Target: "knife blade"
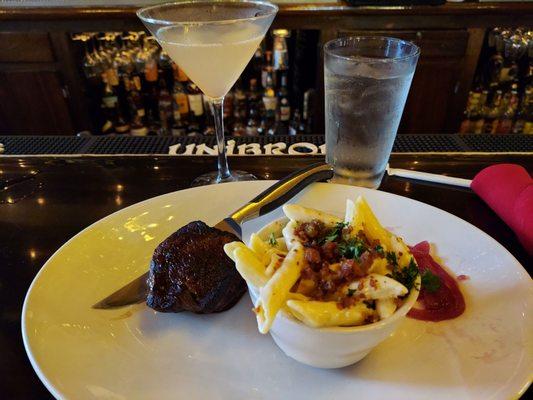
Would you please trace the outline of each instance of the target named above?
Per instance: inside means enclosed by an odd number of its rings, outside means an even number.
[[[217,223],[214,227],[234,234],[241,239],[242,235],[241,223],[266,214],[282,205],[310,184],[317,181],[330,179],[333,175],[333,168],[325,163],[317,163],[291,174],[277,182],[226,218]],[[142,275],[93,305],[93,309],[113,309],[144,302],[149,291],[149,271]]]

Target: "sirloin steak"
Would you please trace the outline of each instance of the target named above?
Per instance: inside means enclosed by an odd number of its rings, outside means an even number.
[[[160,312],[178,312],[186,310],[196,313],[211,313],[224,311],[232,307],[246,291],[246,285],[236,269],[232,260],[224,253],[223,246],[227,243],[240,239],[231,233],[210,227],[201,221],[195,221],[186,225],[171,235],[158,246],[154,252],[150,267],[150,271],[148,280],[149,292],[146,305]]]

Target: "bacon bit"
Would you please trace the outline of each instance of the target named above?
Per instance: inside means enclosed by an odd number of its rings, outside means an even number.
[[[470,280],[470,276],[462,274],[462,275],[457,276],[457,280],[459,281],[463,281]]]
[[[364,288],[364,282],[365,281],[361,280],[358,285],[358,291],[362,291]]]
[[[326,280],[321,283],[321,287],[325,292],[329,292],[333,290],[331,289],[334,289],[334,283],[330,280]]]
[[[313,248],[309,247],[305,249],[305,259],[310,263],[315,264],[319,264],[321,261],[321,256],[319,251]]]
[[[376,258],[375,255],[368,251],[366,251],[361,254],[360,259],[360,266],[362,274],[364,274],[360,276],[363,276],[367,274],[375,258]]]
[[[342,298],[340,302],[337,303],[337,306],[341,305],[341,309],[350,307],[356,304],[361,299],[357,296],[354,296],[350,297],[346,297]]]
[[[339,272],[339,271],[341,267],[340,263],[332,263],[334,264],[330,264],[328,268],[329,268],[330,271],[335,272]]]
[[[333,242],[326,242],[321,248],[324,258],[329,261],[334,261],[336,257],[338,257],[337,247],[337,243]]]
[[[314,272],[310,267],[306,267],[302,269],[301,273],[301,277],[304,279],[310,279],[314,276]]]
[[[296,292],[306,295],[310,294],[315,289],[316,285],[315,281],[310,279],[301,279],[298,285],[297,284]]]
[[[354,260],[343,260],[340,265],[341,267],[340,269],[341,277],[349,279],[353,274],[353,270]]]
[[[372,276],[370,276],[370,278],[369,283],[372,288],[376,289],[378,288],[376,279]]]

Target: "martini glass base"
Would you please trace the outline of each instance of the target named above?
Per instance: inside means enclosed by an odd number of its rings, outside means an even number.
[[[244,171],[233,170],[228,178],[219,180],[218,177],[218,172],[213,172],[202,175],[198,177],[192,182],[191,187],[194,187],[208,185],[221,183],[243,181],[247,181],[256,180],[258,179],[254,175]]]

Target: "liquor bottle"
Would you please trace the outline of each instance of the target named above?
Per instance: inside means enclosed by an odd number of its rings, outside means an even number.
[[[487,113],[485,115],[485,121],[484,125],[483,132],[489,134],[493,134],[497,132],[497,129],[502,110],[502,106],[503,94],[501,90],[497,90],[494,94]]]
[[[166,80],[162,77],[159,82],[159,90],[158,105],[160,125],[159,134],[161,136],[170,136],[173,123],[173,111],[172,107],[173,101],[172,97],[167,87]]]
[[[124,78],[125,87],[127,95],[131,125],[131,134],[135,136],[144,136],[149,132],[144,122],[145,113],[144,106],[141,95],[139,92],[140,88],[140,81],[137,75],[137,79],[126,76]]]
[[[262,97],[265,116],[267,114],[271,114],[275,116],[277,105],[277,98],[275,94],[274,85],[272,77],[269,74],[263,94],[263,97]]]
[[[279,134],[288,134],[290,118],[291,118],[291,107],[289,97],[289,92],[287,86],[287,71],[283,71],[281,76],[281,80],[280,87],[277,94],[277,100],[278,108],[277,112],[279,121],[279,128],[282,132]]]
[[[249,115],[245,130],[246,137],[247,136],[258,136],[258,131],[260,122],[259,119],[259,112],[256,107],[257,106],[252,106],[249,110]]]
[[[158,129],[157,122],[159,118],[158,103],[158,68],[157,61],[152,53],[147,59],[145,63],[144,78],[145,96],[145,107],[147,115],[147,121],[150,131],[157,131]]]
[[[247,96],[248,108],[248,109],[255,108],[256,108],[259,113],[261,113],[261,107],[262,109],[261,100],[261,96],[257,86],[257,79],[253,78],[249,80],[249,91]]]
[[[174,128],[178,131],[182,129],[186,130],[188,124],[188,120],[190,111],[187,93],[183,85],[179,80],[175,79],[173,87],[173,112],[175,124]]]
[[[235,119],[232,125],[231,134],[233,136],[245,136],[246,134],[246,127],[242,120],[243,119]]]
[[[502,113],[497,129],[497,134],[508,134],[512,132],[513,122],[515,116],[517,111],[518,103],[518,98],[517,85],[513,84],[510,91],[508,91],[504,94],[502,104]]]
[[[187,88],[187,94],[190,110],[189,116],[189,120],[188,133],[198,133],[202,132],[203,125],[204,121],[204,109],[202,92],[193,82],[189,81]]]
[[[481,94],[477,91],[473,93],[473,98],[470,109],[468,110],[470,122],[469,133],[481,134],[483,131],[485,123],[485,118],[489,113],[490,109],[487,103],[487,99],[488,91],[483,91]]]
[[[470,91],[469,93],[466,107],[463,113],[464,116],[459,129],[459,133],[462,134],[473,133],[474,128],[472,124],[472,112],[473,108],[477,105],[476,93],[474,91]]]
[[[130,125],[124,115],[120,107],[117,102],[116,108],[117,112],[117,122],[115,128],[115,132],[118,134],[124,134],[129,133],[130,129]]]
[[[247,100],[246,95],[242,87],[242,80],[239,78],[235,84],[234,97],[233,116],[235,121],[241,121],[244,125],[244,121],[246,121],[248,111],[247,106]]]
[[[165,79],[167,88],[172,88],[173,80],[173,69],[172,64],[173,64],[172,60],[168,54],[168,53],[163,50],[160,51],[158,62],[158,67],[163,79]]]
[[[102,106],[104,118],[104,123],[101,129],[101,133],[106,134],[114,133],[117,123],[118,116],[117,115],[117,109],[118,99],[115,91],[110,83],[106,81],[105,86],[104,92],[102,98]]]
[[[262,88],[265,88],[266,86],[267,77],[273,75],[272,56],[272,51],[266,51],[265,54],[265,61],[261,71],[261,84]]]
[[[295,109],[293,115],[293,117],[290,122],[289,127],[288,134],[292,136],[300,134],[305,134],[305,124],[303,123],[299,109]]]
[[[279,129],[279,125],[276,116],[275,110],[265,110],[265,114],[261,123],[263,134],[270,136],[281,134],[286,134],[289,132],[285,132]]]
[[[262,68],[264,62],[264,58],[263,45],[264,41],[263,40],[256,50],[252,59],[250,63],[251,65],[251,72],[250,70],[251,75],[250,78],[255,79],[257,81],[261,78]]]
[[[273,47],[274,65],[273,67],[276,72],[275,75],[276,82],[274,82],[276,85],[278,78],[278,71],[285,70],[289,68],[289,56],[287,43],[286,38],[290,36],[289,31],[284,29],[278,29],[273,31],[274,40]]]
[[[524,129],[527,121],[529,104],[530,103],[533,92],[530,88],[526,88],[521,100],[520,106],[518,109],[515,122],[513,126],[512,133],[517,134],[526,133]],[[529,111],[533,113],[533,109]]]
[[[228,125],[232,125],[233,114],[234,96],[235,98],[233,91],[230,90],[226,95],[224,98],[223,107],[223,114],[224,120]]]

